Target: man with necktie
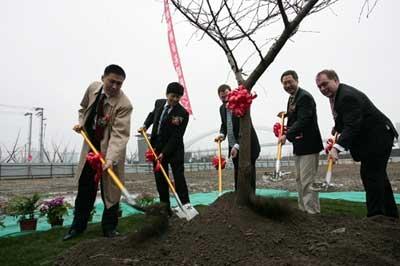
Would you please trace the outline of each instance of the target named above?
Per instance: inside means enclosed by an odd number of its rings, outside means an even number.
[[[372,102],[364,93],[350,86],[340,82],[337,73],[333,70],[323,70],[316,75],[316,83],[321,93],[325,96],[329,98],[335,122],[332,134],[336,132],[339,134],[336,142],[331,150],[329,155],[334,161],[338,161],[338,153],[349,150],[354,160],[361,162],[360,167],[360,173],[363,185],[366,193],[367,217],[381,216],[385,216],[398,219],[399,216],[392,189],[386,170],[393,144],[394,138],[398,138],[398,133],[391,122]]]
[[[101,196],[104,203],[104,209],[102,219],[102,228],[104,237],[113,237],[119,235],[116,229],[118,222],[118,214],[121,191],[114,185],[110,176],[108,176],[106,169],[112,167],[115,172],[123,183],[124,177],[124,171],[126,148],[130,133],[130,120],[133,107],[121,88],[126,76],[124,71],[119,65],[110,65],[105,68],[102,78],[102,82],[93,82],[87,89],[81,102],[81,108],[79,111],[79,124],[75,125],[73,129],[78,133],[84,129],[93,144],[103,155],[106,163],[103,167],[103,172],[99,181],[95,178],[96,172],[89,164],[86,159],[90,149],[85,142],[83,145],[79,163],[76,172],[75,178],[79,183],[77,196],[75,200],[74,214],[74,218],[70,229],[63,239],[68,240],[77,236],[85,231],[90,214],[93,208],[97,193],[99,182],[100,184]]]
[[[220,108],[220,112],[221,122],[220,131],[219,135],[215,137],[215,141],[222,141],[228,138],[228,156],[232,158],[232,161],[234,165],[234,187],[236,191],[237,189],[238,170],[239,164],[239,153],[240,145],[239,147],[240,135],[239,133],[240,129],[240,118],[232,114],[232,112],[226,108],[227,96],[231,89],[229,85],[224,84],[219,86],[217,91],[219,97],[222,102]],[[253,191],[255,192],[256,186],[256,169],[255,164],[258,157],[260,153],[260,147],[258,138],[255,130],[252,124],[251,126],[251,169],[250,184]]]
[[[171,168],[176,191],[183,205],[190,205],[190,201],[186,181],[184,174],[184,147],[183,138],[189,119],[189,114],[179,102],[184,93],[184,89],[182,85],[176,82],[173,82],[167,85],[166,94],[166,99],[156,99],[154,108],[148,115],[143,125],[138,131],[139,133],[146,130],[152,125],[151,137],[150,142],[158,156],[158,160],[168,174],[170,165]],[[169,215],[173,215],[170,206],[169,187],[167,182],[161,171],[154,171],[156,185],[159,195],[161,203],[165,204]]]
[[[310,214],[315,214],[320,213],[320,205],[318,192],[315,192],[310,189],[311,184],[315,182],[319,161],[319,153],[323,148],[321,136],[317,121],[316,104],[311,94],[298,86],[298,76],[296,72],[292,70],[287,70],[281,76],[281,82],[285,91],[290,95],[288,101],[286,114],[288,119],[287,126],[288,130],[280,137],[278,141],[283,144],[288,140],[293,144],[293,154],[295,155],[296,175],[296,179],[298,195],[298,205],[299,209]]]

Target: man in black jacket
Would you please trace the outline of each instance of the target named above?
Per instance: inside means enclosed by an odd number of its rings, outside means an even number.
[[[239,132],[240,128],[240,118],[232,114],[226,107],[227,99],[226,100],[227,95],[231,90],[229,85],[224,84],[218,87],[218,95],[222,102],[222,104],[220,107],[220,112],[221,122],[220,133],[215,139],[215,141],[221,140],[222,142],[228,136],[229,155],[232,159],[234,166],[234,172],[235,190],[237,190],[238,167],[239,165],[239,146],[240,136]],[[252,190],[255,192],[256,186],[256,172],[255,163],[259,155],[260,151],[260,147],[257,135],[254,129],[253,125],[251,125],[251,182],[250,182]]]
[[[138,130],[140,133],[142,130],[146,131],[152,124],[151,138],[150,142],[158,155],[158,158],[167,173],[169,164],[171,167],[175,183],[175,189],[183,205],[190,204],[187,186],[184,174],[184,147],[183,138],[189,119],[189,114],[179,102],[180,99],[184,92],[183,86],[176,82],[172,82],[167,86],[166,95],[166,99],[159,99],[155,101],[154,109],[148,115],[144,123],[143,127]],[[161,171],[154,172],[156,184],[160,199],[160,202],[165,203],[170,214],[172,213],[170,209],[169,189],[168,184]]]
[[[313,214],[320,213],[320,206],[318,193],[309,188],[315,180],[318,168],[319,158],[319,153],[323,148],[321,137],[317,121],[316,104],[311,94],[298,86],[298,76],[296,72],[292,70],[287,70],[281,76],[281,82],[285,91],[290,95],[287,106],[287,126],[288,130],[278,139],[283,145],[288,139],[293,145],[293,152],[296,158],[296,177],[298,196],[298,203],[299,209],[308,213]]]
[[[398,138],[398,134],[390,120],[379,110],[375,106],[365,94],[358,90],[345,84],[339,82],[339,78],[335,71],[331,70],[323,70],[316,75],[316,83],[322,94],[330,99],[331,106],[335,121],[334,131],[340,133],[336,143],[331,150],[330,155],[335,161],[338,159],[338,153],[349,149],[352,156],[355,161],[361,161],[360,174],[366,193],[367,217],[382,215],[395,218],[399,217],[391,186],[386,171],[387,163],[391,153],[394,138]]]

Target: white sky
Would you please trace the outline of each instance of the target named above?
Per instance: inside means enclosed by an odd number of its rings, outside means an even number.
[[[177,78],[172,65],[167,41],[166,26],[162,18],[163,6],[162,1],[104,0],[79,1],[29,0],[2,0],[2,14],[0,18],[0,33],[2,37],[0,44],[0,104],[44,107],[46,120],[46,145],[53,143],[80,148],[81,138],[70,129],[77,122],[77,112],[81,98],[88,84],[100,78],[105,66],[112,63],[120,64],[128,74],[123,89],[133,103],[132,130],[134,134],[151,109],[156,98],[164,97],[166,85]],[[254,88],[259,96],[252,105],[253,123],[257,126],[271,127],[277,120],[276,114],[285,108],[288,96],[283,90],[279,80],[282,72],[288,69],[294,69],[299,73],[300,86],[312,93],[317,103],[320,128],[324,137],[328,136],[333,123],[327,99],[319,93],[314,81],[315,73],[324,68],[332,68],[337,71],[342,81],[365,92],[382,111],[394,122],[400,122],[400,114],[397,110],[400,98],[398,66],[400,41],[396,13],[400,8],[400,1],[392,0],[379,1],[375,10],[367,19],[364,15],[358,23],[362,0],[341,1],[330,10],[307,17],[299,30],[315,32],[300,32],[287,44]],[[218,109],[220,104],[215,89],[222,83],[235,84],[232,74],[227,81],[229,69],[225,56],[220,48],[206,37],[202,41],[195,38],[189,41],[193,28],[177,13],[173,13],[175,33],[195,119],[191,118],[184,140],[189,140],[202,133],[219,127],[220,121]],[[27,141],[28,123],[21,110],[7,109],[20,114],[6,112],[5,108],[0,107],[0,145],[10,147],[21,129],[20,146]],[[38,148],[39,120],[34,118],[33,137],[33,149]],[[192,149],[215,146],[211,137],[193,145]],[[261,142],[276,141],[271,133],[259,131]],[[128,146],[134,151],[136,139],[132,138]]]

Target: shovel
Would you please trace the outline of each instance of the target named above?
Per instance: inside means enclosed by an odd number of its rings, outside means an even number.
[[[222,164],[221,145],[221,141],[222,140],[218,139],[218,186],[219,196],[223,195],[222,194]]]
[[[265,178],[266,180],[276,182],[281,180],[284,175],[290,174],[290,172],[281,172],[281,168],[282,148],[282,143],[279,142],[277,148],[277,157],[275,167],[275,171],[272,173],[266,173]],[[280,134],[279,132],[279,137],[281,137],[283,133],[284,129],[284,122],[286,113],[284,111],[280,111],[277,116],[281,119],[280,123],[281,127]]]
[[[116,185],[121,191],[125,199],[125,203],[138,210],[144,212],[146,211],[143,207],[139,206],[135,200],[135,197],[130,194],[126,188],[122,183],[115,173],[111,168],[107,168],[107,172],[110,176]],[[87,135],[87,133],[83,130],[81,130],[80,133],[89,147],[95,154],[95,155],[99,155],[98,151],[91,142]],[[103,157],[101,155],[100,157],[101,163],[104,165],[106,163]]]
[[[173,209],[179,218],[184,218],[188,221],[189,221],[199,214],[195,208],[189,203],[184,205],[182,204],[170,179],[164,168],[160,162],[160,168],[176,200],[178,207]],[[149,148],[153,154],[156,159],[157,155],[154,150],[148,138],[147,134],[144,130],[140,130]]]
[[[328,164],[327,171],[325,177],[325,181],[321,182],[315,182],[311,185],[310,189],[316,192],[334,192],[338,190],[336,189],[343,186],[343,184],[337,184],[331,183],[333,164],[333,160],[328,154]],[[336,139],[337,135],[335,134],[333,145],[336,141]]]

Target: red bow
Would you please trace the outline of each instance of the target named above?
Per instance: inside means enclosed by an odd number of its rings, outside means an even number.
[[[238,117],[241,117],[245,115],[248,109],[249,109],[253,99],[257,97],[257,95],[255,94],[250,94],[248,90],[242,85],[241,85],[236,89],[234,90],[229,92],[227,96],[228,103],[227,104],[227,108],[232,111],[233,114]]]
[[[334,142],[333,138],[329,138],[327,141],[325,149],[325,153],[328,154],[329,154],[330,150],[333,148]]]
[[[283,131],[281,134],[281,130],[282,126],[278,121],[277,123],[275,123],[273,127],[273,131],[276,137],[280,137],[282,135],[287,133],[287,126],[283,126]]]
[[[145,157],[147,162],[152,162],[156,160],[156,159],[153,152],[149,149],[145,152]]]
[[[89,152],[86,157],[86,160],[88,163],[96,173],[94,177],[95,185],[97,190],[98,184],[99,182],[103,172],[102,162],[101,161],[102,155],[100,154],[96,154],[93,152]]]
[[[214,156],[212,162],[213,166],[218,170],[219,164],[219,158],[218,156]],[[226,161],[224,157],[221,157],[221,169],[224,169],[226,165]]]
[[[156,162],[156,166],[155,164],[153,171],[155,172],[159,172],[161,168],[160,160],[157,160],[157,159],[154,154],[151,150],[152,149],[148,149],[145,154],[146,161],[149,162]]]

